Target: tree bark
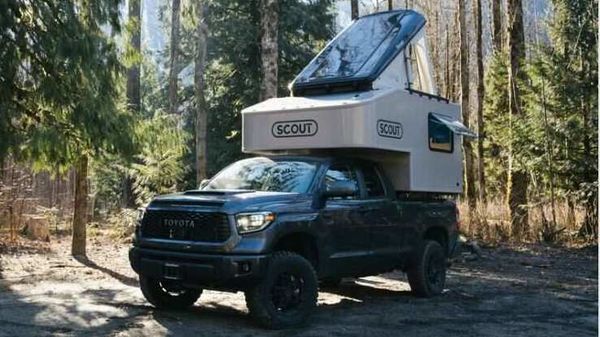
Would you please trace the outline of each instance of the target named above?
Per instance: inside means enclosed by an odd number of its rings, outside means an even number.
[[[277,97],[278,77],[278,14],[279,10],[278,5],[278,0],[260,0],[261,26],[261,62],[262,78],[259,98],[261,101],[270,98]]]
[[[491,29],[492,31],[492,41],[493,49],[496,53],[502,50],[503,42],[502,17],[502,0],[490,0],[491,7],[492,25]]]
[[[138,62],[135,62],[127,71],[127,79],[126,90],[128,106],[128,109],[134,113],[139,115],[141,107],[140,84],[140,66]],[[141,8],[140,4],[141,0],[129,0],[128,15],[130,20],[133,24],[134,29],[131,33],[131,38],[130,43],[132,48],[139,54],[141,53]],[[121,203],[123,207],[135,207],[135,199],[133,191],[133,184],[132,179],[128,176],[123,177],[123,193]]]
[[[169,78],[169,86],[168,90],[169,104],[169,113],[173,114],[177,113],[178,107],[177,90],[178,92],[178,80],[179,66],[178,62],[180,33],[180,0],[173,0],[172,3],[171,29],[170,44],[170,55]]]
[[[507,16],[508,38],[508,54],[509,60],[508,79],[509,101],[509,129],[510,137],[509,152],[508,189],[507,193],[510,213],[511,217],[511,228],[513,238],[520,240],[529,234],[528,221],[527,196],[528,178],[527,173],[521,168],[515,165],[513,142],[513,124],[517,123],[522,116],[521,110],[522,106],[519,83],[524,77],[524,71],[520,68],[525,58],[525,47],[523,17],[523,12],[521,0],[508,0]]]
[[[476,29],[476,51],[477,73],[478,78],[477,83],[477,128],[479,136],[480,137],[477,143],[478,185],[478,195],[481,203],[485,203],[486,199],[485,182],[485,176],[484,153],[483,142],[485,138],[485,127],[483,114],[484,82],[483,56],[482,43],[483,38],[482,33],[482,6],[481,0],[474,1],[475,9],[474,18]]]
[[[388,0],[388,11],[392,11],[393,9],[393,0]]]
[[[196,168],[196,183],[198,187],[202,181],[207,178],[207,109],[205,99],[205,82],[204,77],[206,62],[208,28],[205,22],[205,3],[202,1],[198,1],[196,9],[197,31],[196,30],[197,37],[196,56],[194,74],[194,84],[196,104],[196,156],[195,160]]]
[[[86,236],[87,214],[87,201],[88,187],[87,183],[88,161],[87,155],[82,155],[79,159],[76,164],[75,192],[74,205],[74,210],[72,230],[72,244],[71,251],[73,256],[86,256]]]
[[[463,123],[466,127],[469,127],[470,121],[469,86],[469,50],[467,38],[466,19],[466,11],[465,0],[458,0],[459,13],[460,55],[460,82],[461,104]],[[463,145],[465,160],[465,172],[466,194],[469,206],[469,214],[472,215],[476,207],[475,182],[473,169],[474,165],[472,144],[471,141],[463,137]]]
[[[450,75],[451,71],[450,62],[450,51],[449,26],[446,21],[445,28],[445,45],[444,43],[445,49],[445,63],[444,86],[444,96],[448,98],[452,98],[451,92]]]
[[[139,112],[140,106],[140,72],[139,63],[135,62],[127,71],[127,100],[129,109],[135,112]],[[131,41],[130,39],[131,48],[135,50],[139,55],[140,51],[140,37],[141,25],[140,4],[140,0],[129,0],[129,20],[133,22],[135,27],[131,34]]]
[[[359,16],[358,0],[351,0],[351,19],[354,20],[358,18]]]

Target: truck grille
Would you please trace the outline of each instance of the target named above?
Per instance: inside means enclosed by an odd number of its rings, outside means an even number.
[[[222,242],[227,240],[230,236],[230,229],[227,216],[226,214],[209,212],[193,212],[171,211],[150,211],[146,212],[142,220],[141,233],[143,237],[165,239],[193,241],[216,242]]]

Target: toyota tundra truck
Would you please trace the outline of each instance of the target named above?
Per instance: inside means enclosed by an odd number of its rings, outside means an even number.
[[[459,220],[456,206],[452,199],[439,195],[396,192],[377,163],[362,159],[316,156],[273,156],[244,159],[231,164],[195,190],[157,197],[140,211],[134,242],[129,254],[131,265],[139,277],[141,292],[151,304],[160,309],[182,309],[192,306],[199,298],[204,289],[236,292],[243,291],[250,314],[263,326],[274,329],[290,327],[304,323],[316,307],[319,287],[335,287],[343,277],[360,277],[398,270],[406,272],[411,289],[416,296],[428,297],[440,294],[444,288],[448,258],[456,248]]]

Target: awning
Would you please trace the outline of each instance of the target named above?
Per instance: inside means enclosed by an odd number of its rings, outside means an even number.
[[[478,135],[476,133],[469,129],[463,124],[459,121],[452,118],[448,116],[443,115],[434,113],[430,114],[438,121],[443,124],[456,134],[471,138],[478,138]]]

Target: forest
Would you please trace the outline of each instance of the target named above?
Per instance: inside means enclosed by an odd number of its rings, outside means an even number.
[[[438,94],[462,105],[463,123],[480,134],[477,140],[463,142],[465,192],[459,197],[464,235],[486,242],[540,242],[565,244],[594,241],[598,233],[598,77],[597,51],[598,7],[597,0],[443,0],[348,0],[140,0],[118,1],[46,0],[40,1],[13,0],[0,2],[0,225],[3,243],[14,243],[29,226],[45,226],[52,235],[72,235],[72,255],[86,255],[86,236],[107,228],[122,240],[132,234],[138,208],[143,206],[156,195],[197,188],[202,181],[245,154],[241,153],[241,109],[268,98],[289,95],[288,84],[328,41],[355,18],[375,12],[409,8],[424,14]]]

